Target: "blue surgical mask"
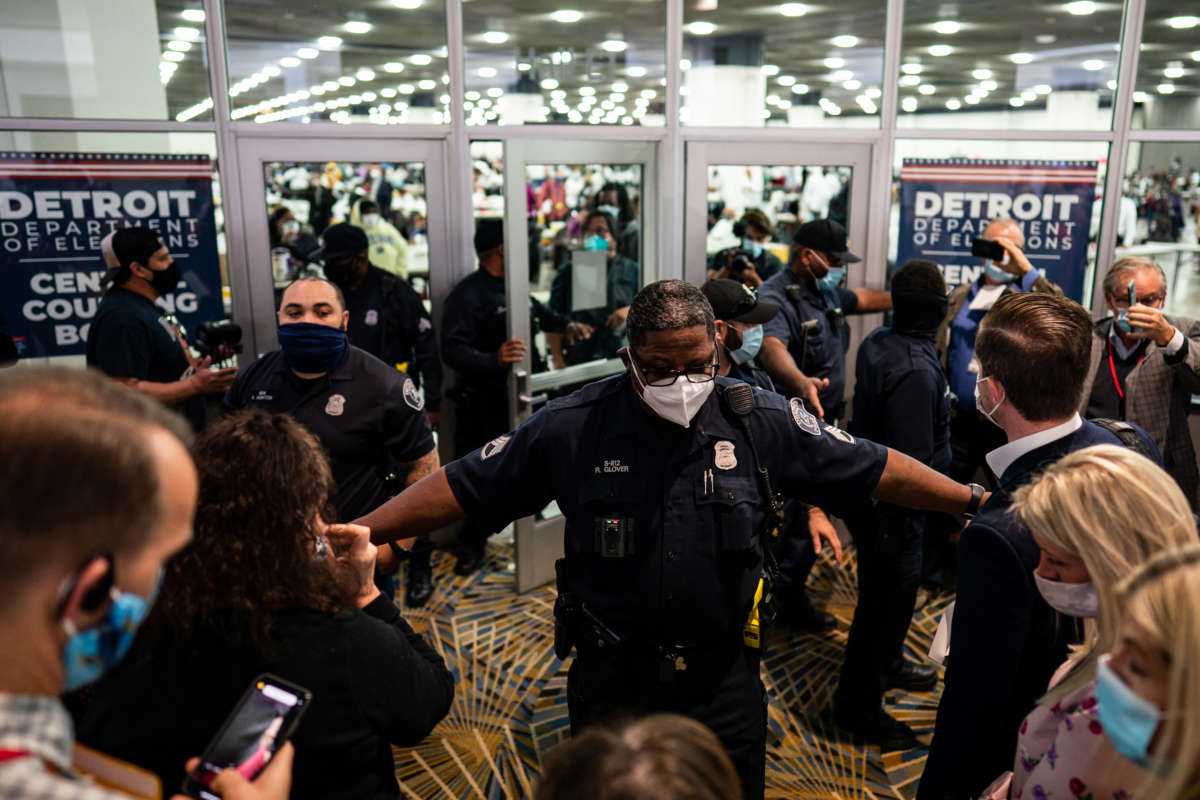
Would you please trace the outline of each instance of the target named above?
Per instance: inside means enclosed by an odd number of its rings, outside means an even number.
[[[608,243],[604,236],[597,235],[590,235],[584,241],[584,249],[588,251],[608,251]]]
[[[63,654],[65,692],[74,691],[95,682],[122,660],[131,648],[137,633],[156,597],[162,582],[164,570],[160,567],[155,586],[148,598],[121,591],[114,586],[111,590],[112,601],[105,617],[97,626],[81,632],[77,631],[72,621],[64,619],[61,624],[68,637]]]
[[[315,374],[331,372],[340,362],[347,347],[346,333],[340,329],[318,323],[300,322],[283,324],[278,327],[278,337],[285,361],[288,367],[298,372]]]
[[[1115,324],[1119,330],[1126,334],[1133,334],[1133,329],[1127,319],[1129,311],[1128,307],[1118,310],[1116,317]]]
[[[1009,272],[989,261],[985,265],[985,272],[988,278],[997,283],[1005,284],[1010,283],[1016,279],[1015,275]]]
[[[1118,753],[1142,766],[1147,766],[1151,759],[1149,747],[1162,716],[1158,707],[1130,689],[1109,666],[1110,655],[1105,654],[1098,661],[1095,690],[1100,723]]]
[[[817,280],[817,286],[820,291],[825,292],[832,292],[840,286],[846,274],[846,269],[843,267],[831,267],[825,276]]]
[[[763,251],[763,246],[761,243],[747,238],[742,240],[741,246],[743,250],[747,252],[752,258],[756,259],[762,255]]]
[[[757,325],[741,333],[742,343],[738,349],[729,352],[730,359],[735,363],[741,365],[752,361],[760,351],[764,334],[762,325]]]
[[[620,215],[619,208],[611,205],[604,204],[597,207],[598,211],[609,214],[614,220],[619,220]]]

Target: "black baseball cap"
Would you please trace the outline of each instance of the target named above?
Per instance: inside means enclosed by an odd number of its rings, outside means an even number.
[[[847,249],[847,233],[843,226],[835,221],[827,219],[819,219],[802,224],[793,232],[793,243],[832,255],[841,264],[860,262],[861,258]]]
[[[754,292],[738,281],[727,279],[713,279],[705,282],[700,291],[705,295],[713,309],[715,318],[724,321],[734,321],[750,324],[761,324],[771,320],[780,310],[779,304],[759,300]]]
[[[322,247],[308,256],[309,261],[323,262],[328,259],[365,252],[369,249],[369,241],[365,231],[358,227],[347,223],[340,223],[329,226],[321,235]]]
[[[503,220],[496,218],[486,218],[478,221],[474,236],[474,247],[477,254],[481,254],[494,249],[504,244]]]

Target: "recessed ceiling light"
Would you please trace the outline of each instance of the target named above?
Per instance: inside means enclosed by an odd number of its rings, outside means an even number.
[[[1096,59],[1090,59],[1082,62],[1081,66],[1088,71],[1100,71],[1105,65],[1103,61]]]
[[[372,70],[365,68],[356,71],[356,78],[360,81],[368,82],[374,80],[377,74]]]
[[[410,64],[411,63],[418,66],[427,66],[432,63],[432,56],[425,54],[415,54],[409,57]]]
[[[397,91],[393,88],[389,87],[386,87],[380,90],[380,95],[385,98],[392,98],[397,95]]]
[[[197,41],[200,37],[200,30],[192,27],[181,26],[174,28],[173,33],[176,39],[188,41]]]
[[[578,90],[580,95],[584,97],[594,96],[596,92],[594,87],[587,86],[583,86]]]
[[[1057,39],[1056,35],[1052,34],[1040,34],[1035,37],[1035,41],[1039,44],[1045,45],[1054,43]]]
[[[404,70],[404,65],[399,62],[388,62],[383,65],[383,69],[385,72],[393,74],[401,72]]]
[[[1020,95],[1023,100],[1028,103],[1035,102],[1038,98],[1037,93],[1031,90],[1025,90]]]
[[[190,22],[203,22],[205,19],[205,12],[200,9],[186,9],[181,12],[182,18]]]
[[[1097,9],[1097,4],[1091,0],[1075,0],[1072,2],[1068,2],[1065,6],[1066,11],[1072,15],[1081,16],[1094,14]]]
[[[1038,84],[1031,87],[1036,94],[1043,95],[1049,95],[1052,91],[1052,87],[1048,84]]]
[[[337,79],[337,81],[341,86],[350,87],[354,86],[357,82],[355,78],[351,76],[342,76]]]
[[[559,83],[556,79],[550,78],[545,78],[540,83],[541,88],[545,89],[550,90],[558,88]]]
[[[1174,93],[1176,88],[1173,83],[1164,82],[1156,86],[1156,91],[1160,94],[1170,94]]]
[[[851,35],[839,35],[834,37],[830,41],[835,47],[842,48],[851,48],[856,46],[859,42],[858,37]]]
[[[391,0],[393,6],[399,9],[406,10],[414,10],[421,7],[422,3],[422,0]]]
[[[477,70],[478,77],[488,79],[496,77],[497,73],[496,69],[492,67],[482,67]]]
[[[929,84],[922,84],[917,87],[919,93],[923,95],[931,95],[935,93],[936,89],[933,85]]]
[[[636,78],[645,77],[647,73],[647,68],[640,66],[631,66],[626,68],[625,72],[628,76]]]
[[[901,71],[906,74],[911,75],[919,75],[924,68],[921,64],[909,62],[911,63],[906,63],[901,66]]]
[[[911,113],[917,110],[918,106],[918,101],[916,97],[909,96],[902,99],[901,104],[903,111]]]
[[[1185,73],[1184,69],[1181,67],[1169,67],[1164,70],[1164,76],[1171,79],[1178,79],[1183,77]]]
[[[509,39],[509,34],[501,31],[487,31],[480,36],[484,42],[497,45],[506,43]]]
[[[877,87],[872,86],[866,89],[864,93],[867,97],[872,99],[876,99],[880,98],[882,94],[881,90]]]
[[[325,81],[322,85],[326,91],[335,91],[339,89],[340,85],[337,81],[329,80],[330,81]]]
[[[517,70],[521,72],[526,72],[532,70],[532,65],[526,62],[518,62],[516,65]]]
[[[373,26],[369,23],[361,20],[350,20],[343,24],[343,29],[349,33],[356,34],[364,34],[370,32]]]
[[[1010,61],[1016,64],[1026,64],[1031,63],[1034,59],[1033,54],[1026,52],[1015,52],[1008,57]]]
[[[628,84],[623,81],[616,81],[611,86],[611,91],[617,93],[623,93],[628,91]]]
[[[782,75],[777,78],[777,83],[783,86],[793,86],[796,82],[796,77],[789,75]]]
[[[969,105],[974,105],[978,104],[982,100],[977,96],[972,94],[965,97],[964,102]]]
[[[765,64],[760,67],[763,74],[769,77],[774,77],[780,73],[780,67],[772,64]]]
[[[688,32],[694,35],[701,36],[711,35],[715,31],[716,27],[713,23],[706,21],[694,21],[687,25]]]
[[[415,90],[414,85],[409,83],[404,83],[396,86],[397,91],[402,94],[412,94]]]
[[[318,37],[317,42],[318,48],[324,50],[336,50],[342,45],[343,41],[341,37],[330,35]]]
[[[920,85],[921,81],[919,76],[910,74],[901,76],[899,80],[899,85],[909,87]]]
[[[809,85],[804,83],[797,83],[792,86],[792,92],[795,94],[801,94],[801,95],[809,93],[810,89]]]
[[[1191,58],[1195,61],[1200,62],[1200,50],[1196,50],[1191,52]]]
[[[972,71],[972,77],[978,80],[983,80],[992,78],[994,74],[992,70],[985,68],[979,68]]]
[[[1011,107],[1017,108],[1021,107],[1026,103],[1022,98],[1018,96],[1019,97],[1011,97],[1008,102]]]
[[[167,47],[168,49],[183,53],[188,52],[192,46],[190,42],[172,40],[168,42]]]
[[[831,74],[831,80],[834,82],[844,82],[852,79],[854,75],[852,71],[848,70],[839,70]]]
[[[999,87],[999,83],[994,80],[985,80],[980,83],[980,88],[981,88],[989,92],[994,91]]]
[[[1200,17],[1189,15],[1170,17],[1166,21],[1169,26],[1175,29],[1189,29],[1200,25]]]
[[[430,79],[426,79],[418,82],[416,87],[424,91],[431,91],[435,89],[437,85],[436,81]]]
[[[845,59],[838,57],[827,57],[823,62],[826,67],[830,69],[840,69],[845,66]]]
[[[682,59],[680,62],[680,67],[681,71],[686,71],[690,70],[692,66],[692,62],[688,59]]]
[[[940,34],[947,35],[952,35],[958,33],[962,27],[957,21],[951,20],[939,20],[933,24],[934,31]]]
[[[942,57],[950,55],[953,51],[952,46],[941,44],[929,46],[928,50],[929,54],[936,57]]]
[[[784,16],[789,17],[797,17],[805,15],[809,11],[809,7],[802,3],[790,2],[779,5],[779,13]]]
[[[958,110],[963,106],[960,100],[955,99],[951,99],[946,101],[945,105],[948,110],[954,111]]]
[[[646,100],[650,100],[655,98],[657,96],[657,92],[653,89],[645,89],[640,92],[640,97]]]
[[[552,12],[551,17],[556,22],[567,24],[579,22],[583,17],[582,12],[574,9],[560,9]]]
[[[844,89],[848,91],[856,91],[860,89],[862,85],[860,81],[856,79],[853,79],[846,81],[842,84]]]
[[[303,59],[313,59],[317,57],[320,52],[317,48],[307,47],[298,49],[296,55]]]
[[[277,77],[281,74],[281,70],[273,65],[269,65],[262,68],[262,72],[265,76],[272,77]]]
[[[185,56],[183,53],[175,51],[169,50],[162,53],[162,58],[165,60],[178,62],[184,60]]]
[[[628,46],[625,41],[617,39],[608,39],[601,42],[600,45],[601,49],[607,52],[614,53],[624,52]]]
[[[288,68],[293,68],[298,66],[303,62],[298,58],[289,56],[280,59],[281,66]]]
[[[1115,91],[1117,87],[1117,80],[1110,80],[1106,82],[1106,86],[1110,91]]]

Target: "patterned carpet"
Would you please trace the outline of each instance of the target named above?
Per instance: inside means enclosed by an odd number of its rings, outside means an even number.
[[[567,662],[559,661],[552,652],[554,587],[547,586],[521,596],[514,595],[510,545],[492,543],[486,570],[464,579],[452,574],[453,557],[439,552],[434,558],[436,593],[425,608],[405,610],[406,619],[435,644],[458,679],[453,707],[445,720],[417,748],[395,749],[397,779],[406,798],[433,799],[517,800],[530,797],[545,754],[569,735],[566,694]],[[819,719],[832,699],[856,597],[855,562],[852,548],[842,569],[823,556],[809,581],[810,596],[840,621],[837,630],[821,636],[774,631],[763,665],[763,679],[770,697],[765,797],[792,800],[811,798],[912,798],[925,760],[925,749],[881,755],[877,748],[857,746],[842,739]],[[931,736],[941,683],[932,694],[889,691],[885,703],[894,715],[910,724],[926,743]],[[915,616],[906,645],[915,660],[926,651],[947,598],[930,603]]]

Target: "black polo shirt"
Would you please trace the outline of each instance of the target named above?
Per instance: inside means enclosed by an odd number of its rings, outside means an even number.
[[[348,346],[341,362],[330,374],[314,380],[299,379],[284,363],[282,351],[269,352],[241,371],[225,396],[224,405],[231,410],[258,407],[272,413],[290,413],[316,436],[328,453],[337,489],[335,503],[340,521],[348,522],[372,510],[388,499],[383,479],[401,463],[415,461],[435,448],[431,430],[419,393],[409,377],[356,347]]]
[[[86,351],[86,363],[115,378],[128,378],[157,383],[171,383],[182,379],[190,364],[176,336],[175,328],[165,319],[164,313],[156,304],[144,296],[115,285],[104,294],[88,332]],[[178,404],[175,409],[186,416],[196,431],[202,429],[206,421],[206,406],[204,397],[199,394]]]

